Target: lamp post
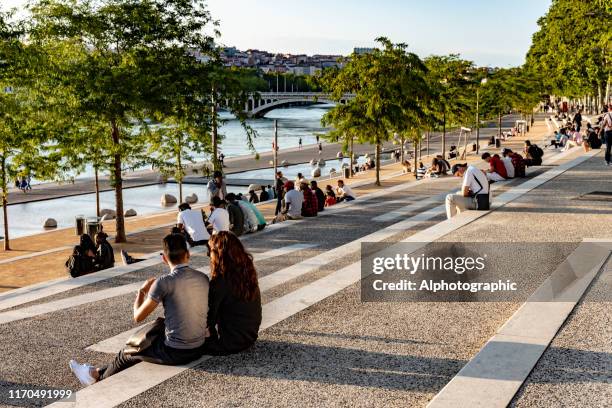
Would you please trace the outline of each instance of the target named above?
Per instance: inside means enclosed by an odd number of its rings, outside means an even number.
[[[480,134],[479,130],[480,128],[479,107],[479,93],[480,85],[483,85],[487,83],[487,78],[483,78],[480,82],[481,83],[477,86],[476,93],[476,151],[477,155],[479,154],[480,142]]]

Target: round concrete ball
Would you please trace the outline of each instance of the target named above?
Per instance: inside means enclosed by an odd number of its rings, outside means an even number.
[[[127,217],[132,217],[137,216],[137,212],[133,209],[129,209],[125,212],[124,216]]]
[[[46,228],[52,229],[53,228],[57,228],[57,222],[56,220],[52,218],[49,218],[45,220],[43,227]]]
[[[161,198],[161,203],[163,206],[167,206],[178,203],[176,197],[170,194],[163,194]]]
[[[116,218],[116,211],[111,209],[101,209],[100,212],[100,216],[105,220],[111,220]]]
[[[283,167],[287,167],[289,166],[289,162],[287,160],[283,160],[281,163],[281,164]]]
[[[197,195],[194,193],[190,195],[189,195],[185,198],[185,202],[189,204],[193,204],[197,203],[199,199]]]
[[[327,164],[326,163],[324,159],[319,159],[318,161],[318,165],[322,167],[323,167]]]
[[[313,169],[312,168],[311,175],[313,177],[320,177],[321,175],[321,168],[317,167]]]

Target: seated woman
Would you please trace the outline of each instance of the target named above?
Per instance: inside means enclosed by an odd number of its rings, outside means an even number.
[[[427,172],[427,169],[422,162],[419,162],[418,167],[416,172],[416,176],[417,180],[424,178]]]
[[[91,273],[95,271],[95,267],[94,262],[95,260],[93,251],[90,249],[84,251],[82,246],[78,245],[73,248],[73,252],[65,263],[66,271],[74,278]]]
[[[234,234],[227,232],[220,232],[211,238],[210,272],[211,274],[207,323],[210,336],[206,338],[203,349],[204,354],[215,355],[225,355],[240,352],[252,346],[256,341],[262,318],[261,296],[258,284],[257,273],[254,266],[252,255],[247,252],[242,243]]]
[[[411,171],[411,165],[410,161],[407,160],[406,159],[402,165],[403,169],[403,173],[406,174],[410,173]]]

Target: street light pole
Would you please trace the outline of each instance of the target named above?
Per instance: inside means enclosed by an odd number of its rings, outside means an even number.
[[[480,142],[480,135],[479,128],[480,130],[479,111],[479,88],[477,88],[476,93],[476,152],[477,156],[479,154]]]
[[[277,122],[278,122],[275,118],[274,123],[274,138],[273,155],[274,177],[275,180],[276,178],[277,171],[278,165],[278,129]]]

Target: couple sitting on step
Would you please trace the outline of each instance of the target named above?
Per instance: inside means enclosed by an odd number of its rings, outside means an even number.
[[[128,340],[128,346],[119,352],[111,363],[104,367],[96,367],[71,360],[69,364],[72,371],[83,385],[91,385],[143,361],[163,365],[184,365],[205,355],[225,355],[240,352],[252,346],[257,339],[262,317],[261,299],[257,276],[252,257],[245,249],[242,243],[233,233],[224,231],[210,237],[210,277],[189,266],[190,255],[184,234],[171,234],[164,237],[162,259],[170,268],[170,272],[157,278],[149,278],[139,290],[133,306],[133,317],[136,322],[141,322],[151,315],[160,303],[163,305],[164,317],[144,326]]]

